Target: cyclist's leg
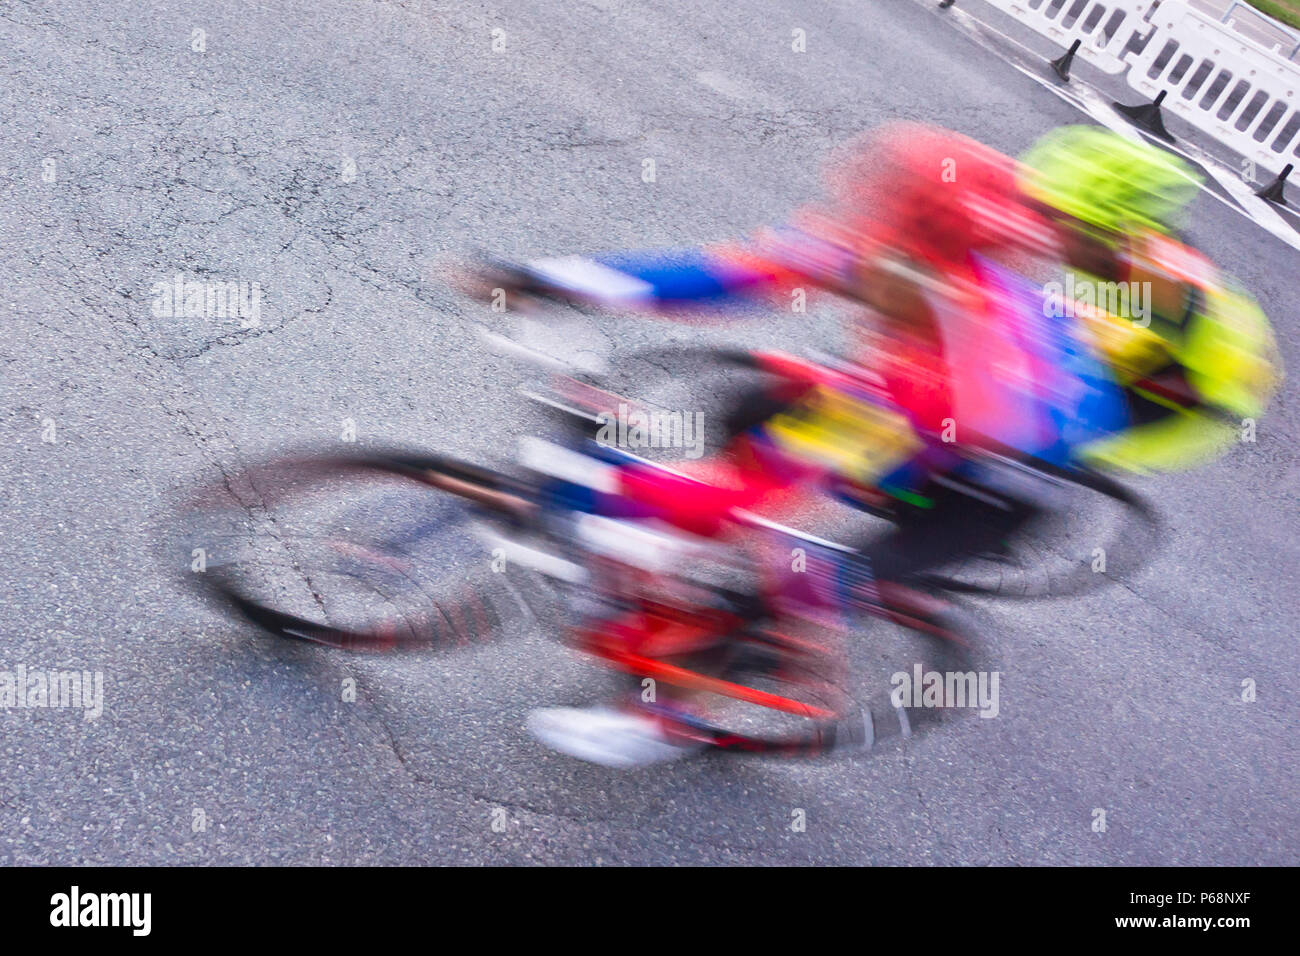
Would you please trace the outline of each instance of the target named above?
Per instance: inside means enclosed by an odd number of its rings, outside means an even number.
[[[1006,498],[985,500],[967,495],[952,493],[934,497],[934,508],[912,509],[902,513],[893,528],[860,544],[859,549],[870,563],[875,585],[886,608],[898,610],[910,616],[926,619],[942,614],[949,605],[918,581],[926,573],[973,555],[1003,549],[1007,540],[1042,512],[1034,503]]]

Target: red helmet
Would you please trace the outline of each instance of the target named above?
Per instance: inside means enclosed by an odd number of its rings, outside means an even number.
[[[856,231],[865,241],[884,244],[912,257],[943,268],[965,263],[969,252],[1008,245],[1027,227],[1031,215],[1018,198],[1015,161],[993,149],[948,130],[917,123],[897,122],[883,127],[852,143],[846,156],[828,168],[829,187]]]

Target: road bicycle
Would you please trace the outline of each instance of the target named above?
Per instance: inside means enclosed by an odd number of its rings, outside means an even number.
[[[891,678],[920,664],[926,671],[967,671],[976,664],[981,645],[971,610],[963,604],[875,580],[870,564],[851,546],[747,510],[731,514],[732,533],[722,540],[705,540],[652,523],[593,514],[592,501],[611,471],[627,467],[665,471],[686,482],[672,467],[593,438],[612,407],[637,403],[568,374],[557,374],[548,393],[531,394],[557,421],[555,440],[526,438],[513,468],[490,468],[416,450],[395,448],[289,454],[251,465],[193,493],[185,508],[186,549],[204,548],[207,569],[190,577],[210,595],[269,633],[348,651],[412,650],[466,645],[492,639],[519,613],[530,613],[576,648],[629,676],[628,692],[619,705],[652,716],[669,739],[724,750],[793,754],[866,747],[891,736],[909,736],[945,714],[898,701]],[[665,369],[700,362],[795,386],[871,391],[850,366],[774,352],[699,351],[671,356],[659,350],[641,357]],[[983,449],[979,462],[1043,484],[1081,488],[1123,504],[1136,516],[1151,513],[1141,499],[1109,479],[1083,469],[1054,468]],[[925,578],[928,589],[978,594],[1029,593],[1022,580],[1011,590],[978,567],[982,559]],[[888,512],[845,494],[858,507],[888,519]]]

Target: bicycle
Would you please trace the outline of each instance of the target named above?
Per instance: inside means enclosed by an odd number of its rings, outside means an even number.
[[[742,549],[586,513],[580,505],[591,491],[582,474],[625,466],[666,468],[624,450],[597,444],[589,438],[598,420],[592,409],[537,395],[565,424],[561,443],[529,442],[516,474],[406,449],[280,456],[254,465],[194,493],[187,508],[190,543],[203,542],[210,556],[206,572],[191,576],[219,601],[272,634],[350,651],[405,650],[464,644],[491,638],[517,603],[531,599],[522,574],[547,579],[576,620],[568,630],[572,645],[636,679],[626,705],[650,714],[676,740],[732,751],[810,755],[843,746],[868,748],[886,737],[910,735],[941,714],[896,705],[885,681],[876,681],[861,704],[847,689],[838,631],[853,621],[889,622],[925,650],[908,654],[898,636],[874,644],[872,666],[882,677],[918,662],[933,670],[965,669],[973,654],[970,626],[952,606],[936,605],[933,614],[893,606],[855,550],[746,511],[731,517],[752,542]],[[757,581],[765,567],[751,549],[801,554],[800,597],[790,598],[778,584]]]

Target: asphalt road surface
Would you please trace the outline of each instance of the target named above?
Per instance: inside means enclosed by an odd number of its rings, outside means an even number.
[[[602,676],[526,619],[509,642],[406,659],[357,657],[276,642],[208,611],[174,581],[190,555],[157,553],[169,500],[181,488],[285,445],[337,443],[348,418],[362,443],[400,441],[495,463],[536,423],[516,395],[529,370],[482,347],[474,328],[494,318],[439,281],[447,255],[478,247],[508,257],[693,243],[746,234],[816,196],[824,153],[863,129],[899,117],[944,124],[1013,153],[1079,113],[921,4],[901,0],[700,4],[606,1],[504,5],[339,0],[105,5],[61,0],[0,10],[3,321],[0,339],[0,552],[3,556],[0,669],[102,671],[104,712],[94,721],[73,709],[0,709],[0,863],[729,863],[1295,864],[1300,846],[1297,603],[1300,477],[1295,389],[1287,385],[1250,443],[1195,474],[1141,481],[1167,523],[1158,558],[1134,579],[1076,598],[988,606],[1003,678],[998,718],[969,717],[870,754],[801,762],[708,756],[621,774],[547,752],[522,730],[530,707],[586,700]],[[1298,254],[1206,195],[1195,206],[1191,238],[1251,288],[1277,326],[1287,366],[1300,368],[1292,294]],[[667,339],[823,347],[842,332],[836,315],[815,313],[708,331],[637,320],[588,321],[551,345],[612,358]],[[155,316],[153,288],[179,275],[259,284],[260,321]],[[357,702],[340,699],[345,678],[357,681]]]

